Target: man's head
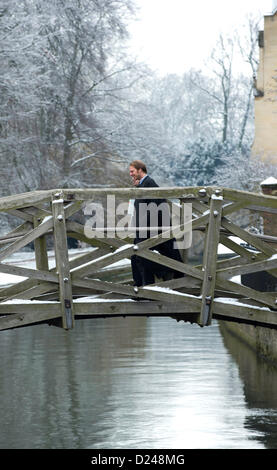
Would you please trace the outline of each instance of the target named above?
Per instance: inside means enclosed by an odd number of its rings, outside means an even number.
[[[146,166],[142,161],[138,160],[134,160],[134,161],[130,163],[129,168],[129,173],[133,181],[133,184],[137,186],[142,178],[147,174],[147,170]]]

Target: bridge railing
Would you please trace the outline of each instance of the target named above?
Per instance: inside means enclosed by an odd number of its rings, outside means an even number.
[[[74,328],[75,319],[102,316],[149,315],[164,315],[197,323],[201,326],[209,326],[214,318],[252,323],[272,327],[277,327],[277,293],[262,291],[235,281],[235,276],[266,271],[277,278],[277,237],[249,231],[251,216],[262,217],[265,213],[277,216],[277,197],[217,187],[175,187],[170,188],[62,189],[39,191],[0,198],[0,211],[22,222],[0,238],[0,272],[23,277],[22,281],[3,286],[0,290],[0,329],[15,328],[37,323],[46,323],[59,325],[66,329]],[[145,199],[161,198],[170,201],[173,207],[180,207],[185,204],[192,205],[192,220],[188,221],[181,217],[176,225],[136,245],[128,231],[121,235],[122,221],[115,226],[118,214],[114,214],[106,225],[106,213],[95,214],[106,198],[114,208],[117,201],[128,201],[137,198]],[[176,233],[188,233],[188,228],[203,233],[204,243],[202,260],[196,266],[186,256],[182,263],[161,254],[155,249],[166,238],[176,237]],[[158,280],[152,285],[137,288],[133,286],[129,259],[134,254],[185,274],[181,278],[164,281]],[[20,254],[31,242],[35,256],[35,266],[26,267],[15,260],[11,263],[11,256],[20,260]],[[86,247],[86,252],[69,256],[68,237],[81,241]],[[219,257],[219,246],[225,246],[232,252],[232,256],[225,259]],[[54,248],[55,262],[51,267],[48,247]],[[135,301],[143,298],[143,302]]]

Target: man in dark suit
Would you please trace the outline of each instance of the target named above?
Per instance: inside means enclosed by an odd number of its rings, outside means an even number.
[[[162,225],[170,226],[170,212],[165,199],[135,199],[134,204],[134,217],[136,232],[134,244],[138,244],[151,236],[155,230],[153,227],[153,216],[151,219],[151,207],[152,209],[152,215],[156,213],[157,216],[155,220],[157,225],[157,230],[154,234],[162,232]],[[155,283],[155,275],[159,278],[165,280],[182,277],[185,275],[174,270],[135,255],[131,259],[132,272],[135,286],[142,286]],[[129,172],[135,186],[140,187],[158,187],[158,185],[147,173],[146,165],[141,160],[135,160],[130,163]],[[155,250],[162,254],[178,261],[183,262],[178,248],[174,248],[175,239],[169,239],[153,248]]]

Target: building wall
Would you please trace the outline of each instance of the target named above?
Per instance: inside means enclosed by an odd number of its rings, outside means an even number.
[[[251,349],[255,351],[257,355],[264,359],[265,361],[270,362],[276,366],[277,362],[277,330],[268,328],[258,327],[253,325],[241,324],[236,323],[227,321],[219,321],[220,328],[234,335],[248,345]]]
[[[257,156],[262,160],[268,160],[277,163],[277,70],[277,11],[264,17],[264,31],[260,33],[259,39],[260,53],[258,73],[254,91],[255,97],[255,136],[252,151],[252,156]]]

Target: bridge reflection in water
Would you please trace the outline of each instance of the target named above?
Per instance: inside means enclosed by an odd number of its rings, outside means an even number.
[[[0,375],[0,391],[3,405],[0,409],[0,448],[11,449],[22,448],[59,449],[210,449],[242,449],[277,448],[276,429],[276,389],[277,371],[258,361],[248,348],[231,336],[224,333],[224,343],[216,320],[208,329],[167,318],[146,318],[131,317],[121,318],[83,320],[76,322],[73,335],[60,328],[49,328],[46,324],[1,332],[0,351],[1,356]]]

